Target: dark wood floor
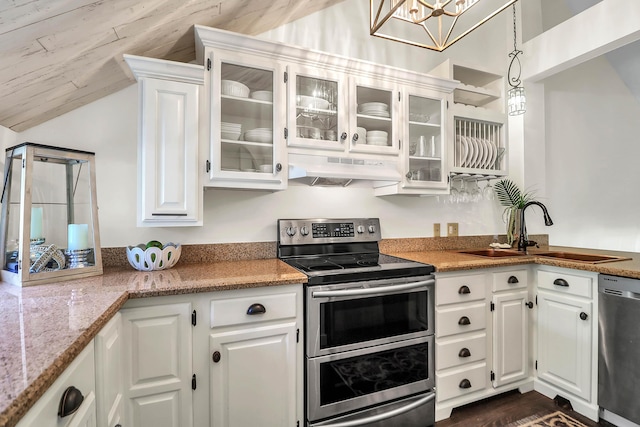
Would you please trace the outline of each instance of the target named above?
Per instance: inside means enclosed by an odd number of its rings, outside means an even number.
[[[517,390],[454,409],[450,418],[436,423],[434,427],[492,427],[505,426],[531,416],[541,416],[560,410],[589,427],[613,426],[605,421],[596,423],[572,410],[567,410],[555,404],[554,400],[534,391],[520,394]]]

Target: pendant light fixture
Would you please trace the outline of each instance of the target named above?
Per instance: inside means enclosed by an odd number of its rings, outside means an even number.
[[[379,37],[441,52],[470,33],[517,1],[516,0],[370,0],[370,35]]]
[[[513,7],[513,18],[514,40],[514,50],[508,55],[511,59],[508,70],[508,82],[511,87],[508,91],[508,103],[507,101],[508,113],[511,116],[515,116],[523,114],[526,112],[526,99],[524,87],[522,86],[521,75],[521,64],[518,55],[522,54],[523,52],[517,49],[516,40],[517,42],[516,27],[516,8],[514,2]]]

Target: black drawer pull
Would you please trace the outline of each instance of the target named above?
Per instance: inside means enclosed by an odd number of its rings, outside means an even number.
[[[584,312],[581,312],[579,316],[581,320],[586,320],[588,319],[588,315]]]
[[[554,280],[553,284],[557,286],[565,287],[569,287],[569,283],[564,279],[559,278],[555,280]]]
[[[61,419],[76,412],[80,407],[84,399],[83,395],[78,389],[73,386],[69,386],[63,393],[59,403],[58,415]]]
[[[459,387],[459,388],[463,389],[467,389],[473,387],[468,379],[464,379],[460,382]]]
[[[462,348],[459,353],[458,356],[461,358],[466,358],[471,356],[471,353],[469,349],[467,348]]]
[[[266,309],[262,304],[258,303],[253,303],[247,310],[247,315],[253,315],[262,314],[266,313]]]
[[[459,325],[469,325],[471,324],[470,319],[466,316],[464,316],[460,318],[458,322]]]
[[[469,294],[471,293],[470,288],[466,285],[464,285],[460,287],[458,291],[459,294]]]
[[[516,276],[510,276],[507,282],[510,284],[516,284],[520,282]]]

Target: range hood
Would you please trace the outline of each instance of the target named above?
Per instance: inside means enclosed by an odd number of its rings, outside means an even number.
[[[387,181],[391,183],[401,182],[402,177],[399,171],[397,158],[386,160],[353,157],[316,155],[289,153],[289,179],[295,179],[311,185],[336,186],[347,186],[355,180],[380,181]]]

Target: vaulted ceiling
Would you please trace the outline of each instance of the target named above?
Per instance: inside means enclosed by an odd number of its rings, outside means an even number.
[[[261,33],[338,3],[342,0],[56,0],[0,0],[0,125],[19,132],[39,124],[126,87],[135,82],[122,57],[123,53],[187,62],[195,60],[193,25],[200,24],[252,35]]]

